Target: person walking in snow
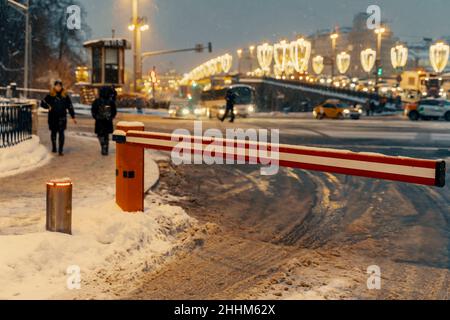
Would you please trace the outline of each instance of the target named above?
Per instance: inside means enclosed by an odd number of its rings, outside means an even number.
[[[114,94],[111,87],[102,87],[99,91],[99,97],[93,102],[91,111],[92,115],[95,120],[95,132],[97,135],[100,143],[101,149],[101,155],[107,156],[109,152],[109,136],[113,131],[113,121],[117,114],[116,105],[114,99]]]
[[[69,113],[74,123],[76,124],[75,113],[71,99],[67,92],[64,88],[61,80],[56,80],[50,92],[41,102],[41,107],[49,110],[48,115],[48,121],[49,129],[51,132],[52,152],[54,153],[58,152],[60,156],[64,156],[65,131],[67,127],[67,113]],[[57,150],[57,135],[59,144]]]
[[[233,123],[235,119],[234,106],[235,106],[236,96],[232,91],[233,90],[228,90],[226,94],[225,101],[226,99],[226,108],[225,112],[223,116],[220,120],[223,122],[227,117],[229,113],[231,114],[230,117],[230,122]]]

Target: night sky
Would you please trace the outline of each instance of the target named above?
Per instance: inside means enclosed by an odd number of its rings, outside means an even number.
[[[198,54],[192,53],[169,56],[146,62],[147,69],[155,63],[161,70],[173,67],[180,72],[185,72],[210,58],[229,51],[234,53],[237,48],[266,41],[274,41],[283,38],[293,38],[297,34],[310,34],[317,30],[338,26],[350,26],[355,13],[365,11],[369,5],[376,4],[381,7],[382,19],[387,21],[402,41],[416,42],[425,37],[437,38],[450,35],[450,0],[444,0],[324,0],[140,0],[140,15],[149,17],[150,30],[143,34],[143,50],[175,49],[190,47],[197,43],[213,42],[216,51],[212,54]],[[131,33],[126,29],[131,16],[131,0],[80,0],[87,8],[87,22],[91,27],[94,38],[111,36],[111,29],[116,29],[116,36],[131,39]]]

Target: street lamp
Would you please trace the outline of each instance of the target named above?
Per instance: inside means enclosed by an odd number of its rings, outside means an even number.
[[[290,49],[291,61],[296,71],[300,73],[303,73],[307,71],[310,57],[311,53],[311,43],[303,38],[297,40],[290,43]]]
[[[238,72],[240,75],[241,71],[241,60],[243,52],[243,50],[241,49],[239,49],[235,52],[237,52],[238,60]]]
[[[401,79],[400,71],[401,73],[402,68],[404,68],[407,62],[408,56],[408,48],[402,45],[403,44],[399,44],[392,48],[391,49],[391,62],[393,67],[397,72],[397,87],[401,86],[400,85]]]
[[[339,36],[338,33],[334,32],[335,33],[330,34],[330,36],[332,47],[332,53],[331,64],[332,62],[331,71],[331,76],[332,80],[334,78],[335,70],[335,65],[336,47],[336,42]]]
[[[21,13],[25,16],[25,42],[24,65],[24,96],[27,97],[28,90],[29,86],[30,69],[31,61],[31,30],[30,19],[29,0],[26,0],[25,4],[19,3],[13,0],[7,0],[10,5]]]
[[[129,30],[133,32],[133,56],[134,68],[133,77],[134,87],[134,91],[137,92],[137,84],[138,80],[142,78],[142,71],[141,48],[142,45],[141,40],[141,32],[149,30],[149,26],[145,17],[139,17],[138,15],[139,11],[138,6],[138,0],[132,0],[132,17],[131,22],[128,27]]]
[[[350,60],[351,58],[349,54],[345,52],[342,52],[337,55],[336,63],[337,63],[338,70],[341,74],[345,74],[346,73],[350,66]]]
[[[312,66],[314,71],[317,75],[321,74],[324,68],[324,59],[322,56],[318,55],[312,59]]]
[[[264,43],[264,44],[258,46],[257,49],[257,56],[258,62],[261,68],[265,74],[269,74],[270,72],[270,68],[273,58],[273,46],[269,45],[268,43]]]
[[[252,73],[253,69],[253,62],[254,54],[255,46],[251,45],[249,48],[250,58],[249,56],[250,62],[250,70]]]
[[[380,27],[375,29],[375,33],[377,36],[377,51],[376,68],[377,68],[376,72],[375,87],[376,91],[378,91],[379,75],[380,77],[379,71],[381,67],[382,59],[381,45],[382,43],[382,36],[386,31],[387,30],[383,27]]]
[[[278,69],[278,71],[282,73],[285,72],[287,67],[290,62],[290,54],[289,50],[290,48],[290,44],[285,40],[283,40],[278,43],[274,44],[274,59],[275,65]]]
[[[449,45],[448,45],[443,42],[439,42],[435,44],[430,46],[430,61],[431,65],[436,73],[441,73],[445,68],[448,62],[450,49]]]

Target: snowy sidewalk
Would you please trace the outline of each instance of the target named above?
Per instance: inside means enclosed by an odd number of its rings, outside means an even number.
[[[75,297],[79,294],[89,294],[85,288],[104,288],[104,284],[96,283],[99,270],[104,274],[113,274],[117,268],[127,270],[128,275],[140,272],[144,267],[150,270],[156,269],[172,255],[172,251],[179,245],[178,236],[191,228],[195,221],[188,216],[182,208],[168,205],[163,200],[152,194],[146,201],[146,212],[137,214],[124,214],[114,203],[115,167],[115,149],[113,143],[110,157],[104,157],[100,155],[97,139],[92,136],[69,133],[67,137],[66,154],[63,158],[52,156],[50,160],[34,170],[7,177],[0,178],[0,274],[0,299],[35,299],[58,298],[71,295]],[[46,180],[69,176],[74,182],[73,197],[73,236],[45,232],[45,200]],[[146,176],[147,184],[152,184],[157,180],[159,172],[156,163],[150,159],[152,155],[146,155]],[[68,275],[67,271],[77,270],[78,266],[81,273],[81,290],[70,291],[66,283],[77,279],[77,274]],[[42,129],[41,140],[48,145],[48,133]]]

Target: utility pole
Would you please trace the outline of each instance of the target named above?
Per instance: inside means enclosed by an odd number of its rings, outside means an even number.
[[[149,29],[146,17],[139,17],[138,0],[132,0],[132,16],[131,23],[128,27],[130,31],[133,31],[133,53],[134,71],[133,73],[134,91],[137,92],[137,86],[138,80],[142,78],[141,48],[142,45],[141,32]]]
[[[134,25],[133,34],[133,56],[134,70],[133,74],[134,78],[134,91],[137,92],[137,85],[138,79],[140,79],[139,73],[140,67],[140,51],[141,45],[139,42],[139,38],[138,17],[138,0],[131,0],[133,1],[132,6],[132,24]]]

